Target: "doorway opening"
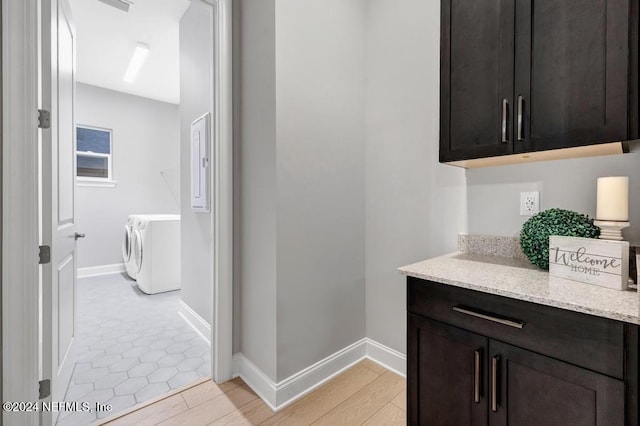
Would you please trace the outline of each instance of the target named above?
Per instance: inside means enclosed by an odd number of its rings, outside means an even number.
[[[75,31],[68,0],[23,0],[18,7],[10,7],[10,0],[2,0],[2,60],[3,67],[2,196],[2,314],[2,400],[62,402],[69,383],[72,348],[76,337],[76,233],[82,234],[75,224],[76,125],[73,114],[75,60],[74,55]],[[232,377],[232,181],[231,0],[206,0],[213,9],[214,24],[213,93],[211,128],[212,170],[211,210],[213,258],[206,261],[212,270],[213,315],[210,335],[213,379],[220,384]],[[4,413],[2,418],[25,425],[50,424],[57,419],[58,414],[40,412],[37,416],[32,413]],[[117,134],[114,134],[114,154],[117,150]],[[117,181],[118,165],[114,163],[114,176]],[[62,193],[71,196],[64,198],[58,190],[64,184]],[[62,310],[72,315],[58,315]],[[57,167],[67,161],[67,167]],[[120,227],[116,234],[123,235]]]
[[[43,148],[43,183],[51,171],[59,181],[52,184],[52,198],[43,189],[43,241],[51,231],[53,252],[60,234],[71,232],[76,244],[63,246],[68,253],[54,255],[51,267],[43,272],[44,281],[51,277],[53,307],[48,311],[57,327],[50,339],[45,338],[42,370],[46,376],[48,341],[53,355],[52,401],[85,402],[103,409],[61,411],[51,419],[59,424],[89,424],[213,375],[212,334],[215,269],[213,210],[215,164],[212,160],[216,109],[214,98],[215,51],[214,6],[197,0],[57,0],[58,75],[53,75],[58,89],[59,121],[64,119],[65,108],[75,118],[71,136],[64,133],[67,123],[58,122],[57,155],[49,156],[56,164],[48,170],[49,158]],[[75,66],[71,71],[72,77],[65,81],[64,68],[72,53],[75,45]],[[73,98],[64,100],[65,84],[73,80]],[[65,185],[65,176],[73,179],[73,186]],[[52,209],[51,222],[47,222],[48,209]],[[47,312],[42,327],[47,332]]]

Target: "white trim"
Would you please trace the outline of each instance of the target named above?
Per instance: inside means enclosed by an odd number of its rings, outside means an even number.
[[[83,278],[122,273],[126,271],[125,264],[123,263],[119,263],[117,264],[112,264],[104,265],[89,267],[78,268],[77,273],[77,278],[79,279]]]
[[[38,98],[38,43],[37,0],[2,0],[2,213],[2,401],[38,401],[39,357],[39,273],[37,250],[39,244],[38,227],[38,137],[37,120]],[[38,425],[39,416],[32,413],[3,413],[0,422],[5,425]]]
[[[242,354],[242,353],[238,353],[233,356],[233,377],[241,377],[244,382],[267,404],[272,411],[278,411],[276,400],[277,394],[276,384],[259,368]]]
[[[232,0],[216,0],[213,5],[214,13],[214,35],[215,55],[213,67],[215,79],[214,90],[212,94],[214,104],[213,151],[214,164],[210,178],[213,190],[213,210],[212,219],[214,260],[212,264],[213,290],[212,298],[214,317],[211,331],[212,353],[211,369],[213,378],[218,384],[233,378],[233,238],[233,166],[232,162],[233,136],[233,123],[232,48]]]
[[[341,373],[366,357],[366,338],[361,340],[339,351],[277,383],[276,387],[277,395],[276,401],[278,410],[284,408],[319,387],[326,382]]]
[[[272,380],[260,369],[241,353],[235,354],[233,358],[233,371],[234,377],[241,377],[246,384],[274,411],[278,411],[298,400],[357,363],[365,359],[370,359],[385,368],[405,378],[406,364],[406,355],[385,346],[369,338],[364,338],[277,383]]]
[[[101,180],[99,181],[89,180],[82,178],[76,178],[77,187],[92,187],[109,188],[113,188],[117,186],[118,181],[108,180]]]
[[[210,344],[211,329],[211,325],[189,306],[182,300],[180,300],[179,305],[178,312],[193,329]]]
[[[385,368],[403,377],[406,377],[406,355],[400,352],[386,346],[374,340],[367,338],[367,357]]]

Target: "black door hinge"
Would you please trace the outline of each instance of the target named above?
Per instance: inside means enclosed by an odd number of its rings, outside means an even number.
[[[39,246],[39,264],[46,264],[50,263],[51,259],[50,246]]]
[[[46,110],[38,110],[38,127],[42,129],[49,129],[51,124],[50,119],[50,112]]]
[[[39,381],[39,399],[44,399],[50,396],[51,388],[51,383],[49,379]]]

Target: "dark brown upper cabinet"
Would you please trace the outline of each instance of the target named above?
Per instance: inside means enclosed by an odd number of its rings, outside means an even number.
[[[638,139],[638,0],[441,0],[441,93],[440,162],[451,162]]]

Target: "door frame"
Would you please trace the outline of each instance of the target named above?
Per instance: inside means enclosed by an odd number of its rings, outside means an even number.
[[[2,230],[2,401],[33,401],[38,399],[39,361],[39,276],[38,253],[39,238],[38,189],[39,185],[37,112],[38,104],[38,0],[2,0]],[[2,420],[5,425],[38,425],[39,416],[28,413],[8,413],[3,411]]]
[[[37,112],[39,104],[38,93],[39,0],[1,0],[2,105],[0,123],[2,127],[1,148],[2,206],[1,312],[2,384],[0,396],[3,401],[36,401],[38,397],[40,331],[39,320],[41,313],[39,294],[40,268],[38,264],[39,222],[38,202],[39,180]],[[232,92],[232,0],[209,0],[215,11],[214,43],[216,47],[214,67],[216,95],[214,99],[215,114],[214,151],[216,155],[216,173],[212,173],[215,185],[212,214],[214,259],[213,291],[212,358],[212,377],[218,383],[232,378],[233,286],[233,184],[232,153],[233,149]],[[40,417],[32,413],[14,414],[2,413],[3,424],[37,425]]]
[[[212,224],[213,234],[212,245],[214,257],[213,261],[213,323],[211,329],[212,365],[211,370],[213,380],[219,383],[232,379],[233,335],[233,92],[232,69],[232,0],[210,0],[205,2],[212,5],[214,9],[214,91],[213,98],[214,112],[213,151],[214,161],[211,175],[213,192]]]

